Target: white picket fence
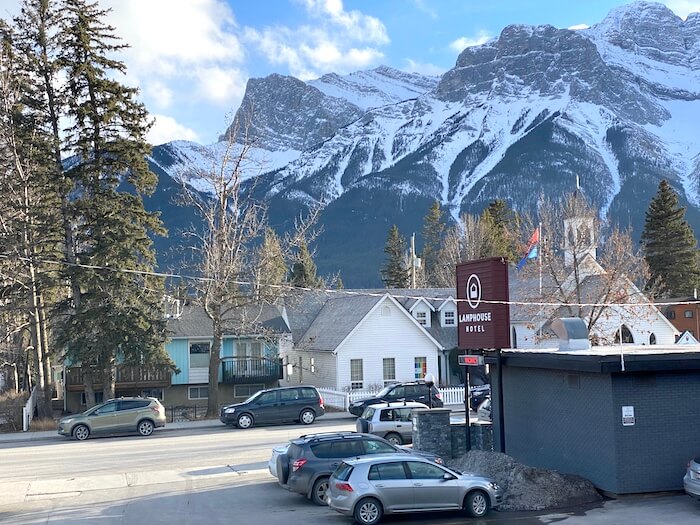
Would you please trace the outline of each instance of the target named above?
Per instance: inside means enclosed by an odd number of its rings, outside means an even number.
[[[355,391],[345,392],[324,388],[318,388],[323,398],[325,406],[344,411],[347,411],[351,403],[358,400],[376,395],[380,390]],[[444,405],[453,405],[464,404],[464,387],[444,387],[446,388],[438,388]]]
[[[33,389],[27,402],[23,408],[23,431],[27,432],[30,426],[36,406],[36,391],[37,387],[35,386]]]

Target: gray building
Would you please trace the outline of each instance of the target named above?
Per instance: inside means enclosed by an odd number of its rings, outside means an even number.
[[[508,350],[488,352],[486,360],[491,366],[493,400],[494,447],[529,465],[580,475],[592,481],[598,489],[617,494],[636,493],[682,489],[682,480],[688,461],[700,453],[700,347],[623,346],[597,347],[580,351],[534,350]]]

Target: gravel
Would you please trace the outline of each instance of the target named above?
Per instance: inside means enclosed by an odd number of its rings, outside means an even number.
[[[504,488],[504,499],[499,511],[519,511],[542,510],[570,507],[597,502],[603,499],[589,480],[576,475],[562,474],[556,471],[531,467],[517,462],[510,456],[501,453],[474,450],[459,458],[448,461],[449,466],[461,471],[485,476],[495,481]]]

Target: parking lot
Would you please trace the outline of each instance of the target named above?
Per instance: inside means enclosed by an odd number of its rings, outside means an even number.
[[[304,498],[280,488],[266,470],[271,447],[306,432],[353,429],[354,419],[321,419],[311,427],[293,425],[255,428],[245,431],[227,428],[214,422],[207,426],[194,426],[180,430],[158,431],[148,439],[131,436],[111,437],[78,442],[55,437],[29,442],[0,443],[0,523],[25,524],[53,523],[110,524],[172,524],[263,523],[272,525],[309,524],[350,524],[353,520],[312,504]],[[458,514],[439,514],[387,517],[385,522],[408,525],[468,523],[491,524],[595,524],[696,523],[700,513],[700,505],[681,493],[628,497],[591,507],[539,513],[493,513],[481,520],[469,520]]]

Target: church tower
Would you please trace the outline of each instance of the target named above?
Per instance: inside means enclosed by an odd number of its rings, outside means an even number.
[[[564,260],[567,267],[573,266],[574,262],[580,263],[587,256],[591,256],[595,261],[597,253],[597,240],[596,222],[595,217],[592,211],[588,206],[585,198],[578,187],[574,195],[572,205],[569,211],[568,216],[564,221]]]

